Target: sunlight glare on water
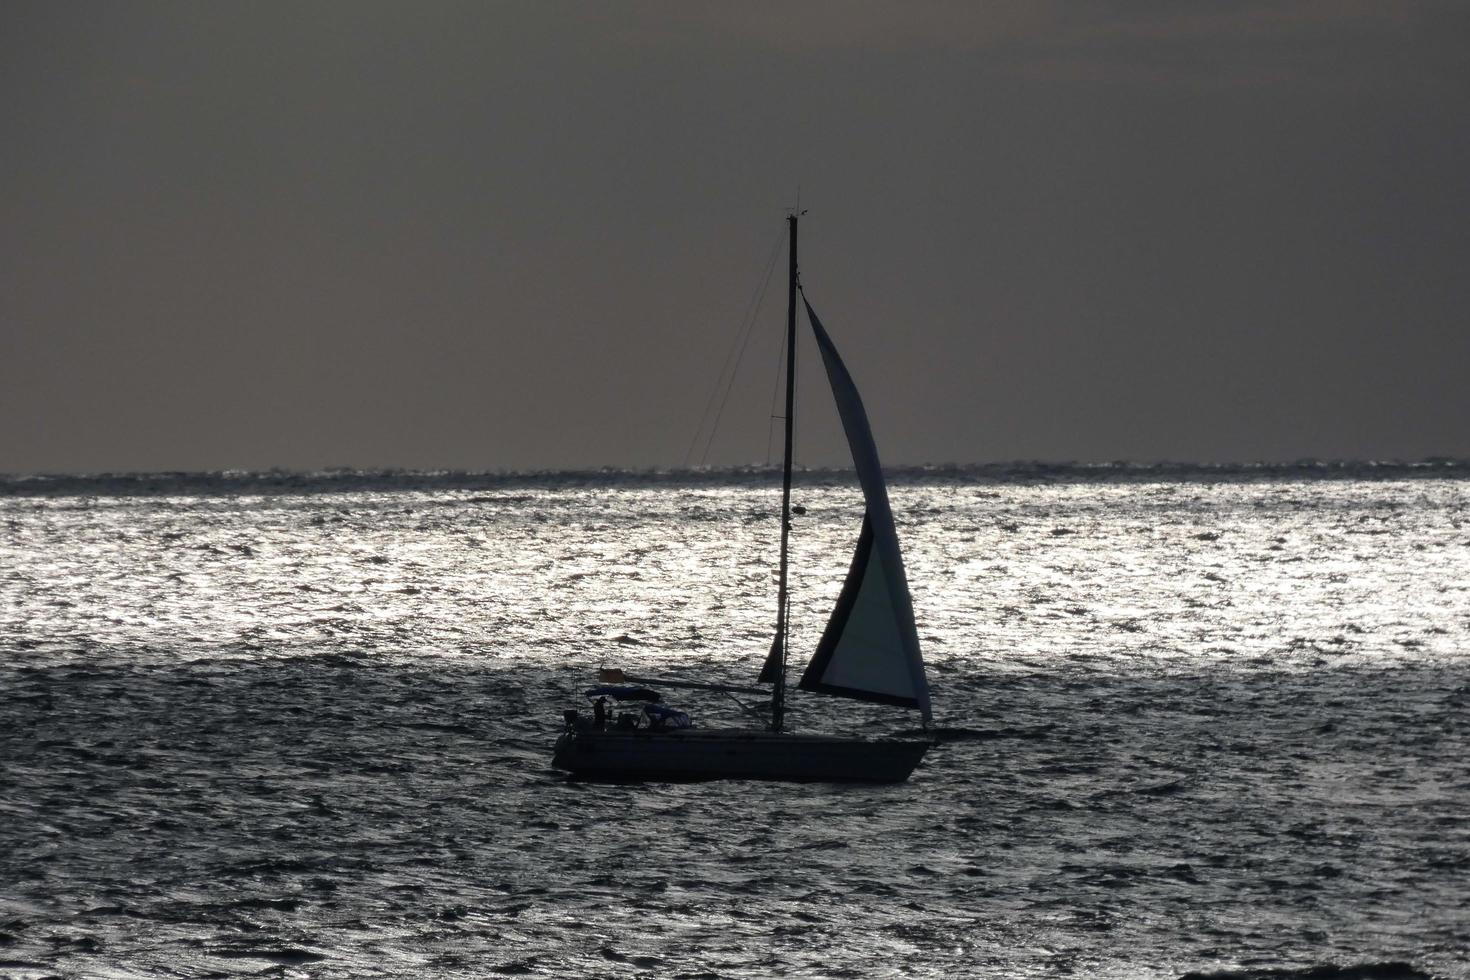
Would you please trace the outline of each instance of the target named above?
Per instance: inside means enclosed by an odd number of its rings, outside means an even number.
[[[1406,961],[1442,976],[1467,976],[1463,879],[1470,873],[1466,710],[1470,705],[1470,533],[1465,475],[1449,472],[963,471],[903,474],[892,491],[943,742],[909,783],[888,787],[731,783],[613,786],[571,782],[548,767],[560,716],[603,665],[751,684],[773,628],[776,498],[768,475],[735,473],[690,479],[614,474],[530,478],[338,475],[276,484],[266,477],[8,481],[0,494],[0,705],[8,721],[0,739],[0,959],[7,974],[201,975],[279,968],[291,975],[1111,976],[1172,978],[1190,970]],[[813,473],[798,481],[793,650],[814,646],[847,568],[862,507],[849,475]],[[797,728],[878,733],[915,725],[909,714],[798,693],[791,718]],[[726,701],[680,699],[709,725],[739,719]]]

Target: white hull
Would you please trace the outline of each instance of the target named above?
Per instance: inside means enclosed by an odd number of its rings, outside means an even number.
[[[552,765],[580,776],[610,779],[694,779],[739,778],[802,781],[898,782],[906,780],[919,763],[931,743],[918,740],[871,740],[812,735],[776,734],[767,731],[681,729],[669,731],[590,730],[565,732],[557,741]]]

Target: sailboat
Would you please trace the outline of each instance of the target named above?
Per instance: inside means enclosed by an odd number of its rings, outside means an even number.
[[[933,714],[903,561],[888,495],[867,415],[852,378],[800,285],[797,257],[799,211],[787,215],[789,248],[782,509],[775,636],[757,681],[770,686],[770,727],[759,729],[701,729],[684,723],[665,724],[667,713],[646,708],[648,725],[629,713],[610,726],[599,704],[595,723],[586,721],[575,711],[566,711],[566,728],[556,741],[552,765],[580,776],[617,779],[679,779],[736,778],[818,781],[900,782],[910,777],[932,742],[924,738],[861,738],[791,732],[785,729],[790,600],[789,563],[797,337],[797,300],[799,294],[822,359],[864,496],[865,512],[851,566],[821,638],[796,686],[801,690],[919,710],[926,732]],[[646,687],[609,685],[586,692],[591,696],[656,703],[655,679],[604,677],[632,681]],[[739,688],[682,682],[662,682],[667,685],[766,694],[766,688]]]

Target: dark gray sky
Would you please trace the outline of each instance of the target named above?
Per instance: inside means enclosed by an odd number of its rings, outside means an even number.
[[[506,468],[679,465],[800,183],[804,282],[867,399],[886,463],[1044,459],[1235,460],[1470,454],[1470,4],[1369,2],[907,3],[54,3],[0,6],[0,472],[351,466]],[[779,266],[708,462],[763,461],[784,294]],[[805,462],[843,459],[814,373],[803,381]]]

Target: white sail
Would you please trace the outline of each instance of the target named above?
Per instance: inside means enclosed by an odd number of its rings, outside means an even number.
[[[902,558],[881,468],[867,415],[851,377],[812,307],[802,299],[816,337],[865,498],[866,513],[853,562],[841,594],[815,654],[798,687],[836,695],[918,708],[927,723],[931,716],[929,693]]]

